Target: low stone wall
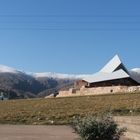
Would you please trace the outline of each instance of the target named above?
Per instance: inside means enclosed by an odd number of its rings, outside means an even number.
[[[58,96],[56,97],[63,97],[72,96],[76,96],[91,95],[99,95],[106,94],[121,93],[140,92],[140,86],[111,86],[107,87],[101,87],[87,88],[83,87],[79,90],[73,89],[68,90],[70,91],[60,91]]]
[[[74,89],[71,89],[67,91],[60,91],[58,95],[57,96],[57,97],[61,97],[72,96],[79,96],[79,94],[78,94],[76,89],[74,93],[73,90]]]

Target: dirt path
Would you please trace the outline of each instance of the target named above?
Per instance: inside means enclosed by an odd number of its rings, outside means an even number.
[[[44,126],[26,125],[0,125],[0,139],[3,140],[76,140],[78,137],[69,126]]]
[[[67,126],[58,126],[38,125],[0,125],[0,140],[77,140],[78,138],[77,134],[75,134],[73,129],[71,127]],[[131,116],[126,116],[122,117],[116,117],[115,119],[121,127],[127,127],[128,129],[127,133],[125,133],[125,137],[122,137],[121,140],[140,140],[140,118],[138,115],[137,117]],[[129,138],[131,139],[128,139]]]
[[[119,127],[126,127],[127,128],[127,132],[125,134],[125,138],[128,138],[132,140],[140,140],[140,116],[122,116],[118,117],[115,117],[116,122],[121,126]]]

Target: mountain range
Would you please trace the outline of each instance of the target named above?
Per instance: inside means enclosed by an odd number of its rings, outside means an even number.
[[[82,79],[88,76],[92,76],[91,75],[83,74],[84,75],[65,74],[49,72],[39,73],[24,72],[7,66],[1,65],[0,66],[0,92],[1,92],[5,93],[8,97],[9,98],[13,99],[18,98],[28,98],[43,97],[47,96],[51,94],[57,94],[59,90],[65,90],[70,88],[74,86],[74,82],[77,80]],[[129,71],[135,78],[140,79],[140,68],[136,68]]]
[[[55,73],[50,72],[38,73],[34,73],[28,72],[28,73],[20,71],[10,67],[2,65],[0,65],[0,91],[7,94],[9,98],[23,98],[44,97],[51,94],[55,92],[56,93],[59,91],[57,90],[66,89],[67,89],[73,86],[75,81],[79,79],[81,79],[88,75],[74,75]]]

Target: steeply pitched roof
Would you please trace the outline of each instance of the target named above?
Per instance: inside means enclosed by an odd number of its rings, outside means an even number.
[[[95,74],[92,75],[92,76],[84,78],[83,80],[89,82],[87,83],[92,83],[105,81],[118,79],[123,78],[129,78],[130,76],[123,70],[121,69],[112,73],[107,73],[99,72]]]
[[[100,72],[107,73],[111,73],[117,70],[121,69],[127,72],[128,72],[124,65],[120,59],[118,55],[116,55],[103,67],[100,71]]]
[[[129,77],[139,83],[140,83],[140,81],[138,81],[132,77],[130,73],[129,73],[127,69],[122,62],[118,56],[119,55],[115,55],[101,70],[97,73],[92,75],[92,76],[85,77],[83,80],[89,83],[101,82],[111,80],[113,80],[125,78],[129,78]]]

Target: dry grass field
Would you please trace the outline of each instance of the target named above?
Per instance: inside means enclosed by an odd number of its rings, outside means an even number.
[[[110,112],[114,114],[115,115],[139,115],[140,113],[140,93],[126,93],[124,94],[109,95],[93,96],[73,97],[65,98],[61,98],[39,99],[34,99],[18,100],[0,101],[0,123],[9,124],[67,124],[71,122],[71,120],[77,116],[94,115]]]

